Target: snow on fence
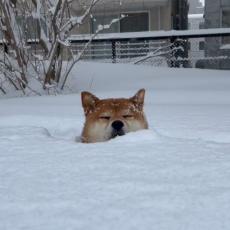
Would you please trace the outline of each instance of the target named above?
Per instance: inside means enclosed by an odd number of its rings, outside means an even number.
[[[106,41],[104,42],[92,42],[88,48],[85,51],[82,58],[85,59],[90,59],[103,61],[110,62],[110,61],[115,62],[128,62],[133,61],[142,57],[146,57],[148,54],[153,53],[160,48],[164,49],[166,52],[167,48],[169,50],[168,46],[167,41],[126,41],[120,41],[114,42]],[[77,54],[84,47],[84,43],[78,43],[72,42],[72,50],[74,54]]]

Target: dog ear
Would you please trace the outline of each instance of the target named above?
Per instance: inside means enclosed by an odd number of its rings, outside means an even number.
[[[141,112],[143,109],[144,101],[145,93],[145,89],[140,89],[131,99],[135,105],[137,109],[139,109]]]
[[[81,94],[82,106],[83,106],[84,112],[86,116],[94,110],[97,102],[99,101],[99,98],[98,98],[94,95],[90,93],[85,91],[86,92],[82,92]]]

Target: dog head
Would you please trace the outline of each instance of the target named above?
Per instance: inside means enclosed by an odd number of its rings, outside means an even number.
[[[112,99],[100,99],[92,94],[88,92],[82,92],[81,96],[82,98],[82,104],[84,111],[86,119],[82,134],[82,142],[88,143],[105,141],[115,137],[123,135],[129,132],[136,131],[142,129],[147,129],[148,127],[147,121],[144,114],[143,108],[144,102],[145,90],[141,89],[132,97],[127,99],[123,98]]]

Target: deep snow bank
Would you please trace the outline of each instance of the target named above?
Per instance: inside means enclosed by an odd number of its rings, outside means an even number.
[[[170,69],[153,68],[140,66],[91,63],[80,63],[75,69],[69,82],[74,91],[91,90],[101,97],[119,97],[132,96],[136,90],[143,87],[147,88],[146,103],[145,107],[150,129],[129,134],[104,143],[84,144],[75,141],[76,136],[80,135],[84,119],[79,94],[5,99],[0,99],[0,229],[7,230],[18,229],[41,230],[85,229],[92,230],[122,230],[145,229],[176,230],[180,229],[195,230],[228,230],[230,223],[230,184],[229,180],[230,176],[230,116],[229,73],[225,71],[218,71]]]

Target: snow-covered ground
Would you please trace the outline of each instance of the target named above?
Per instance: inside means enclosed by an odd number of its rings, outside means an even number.
[[[79,93],[69,95],[0,99],[0,230],[77,230],[81,229],[116,230],[150,229],[165,230],[210,230],[229,229],[230,223],[230,78],[229,71],[216,71],[185,69],[152,68],[147,66],[137,66],[121,64],[78,63],[68,83],[77,92],[88,89],[100,97],[123,97],[132,96],[138,89],[143,87],[147,90],[145,107],[150,129],[129,134],[104,143],[84,144],[75,141],[80,135],[84,120]]]

